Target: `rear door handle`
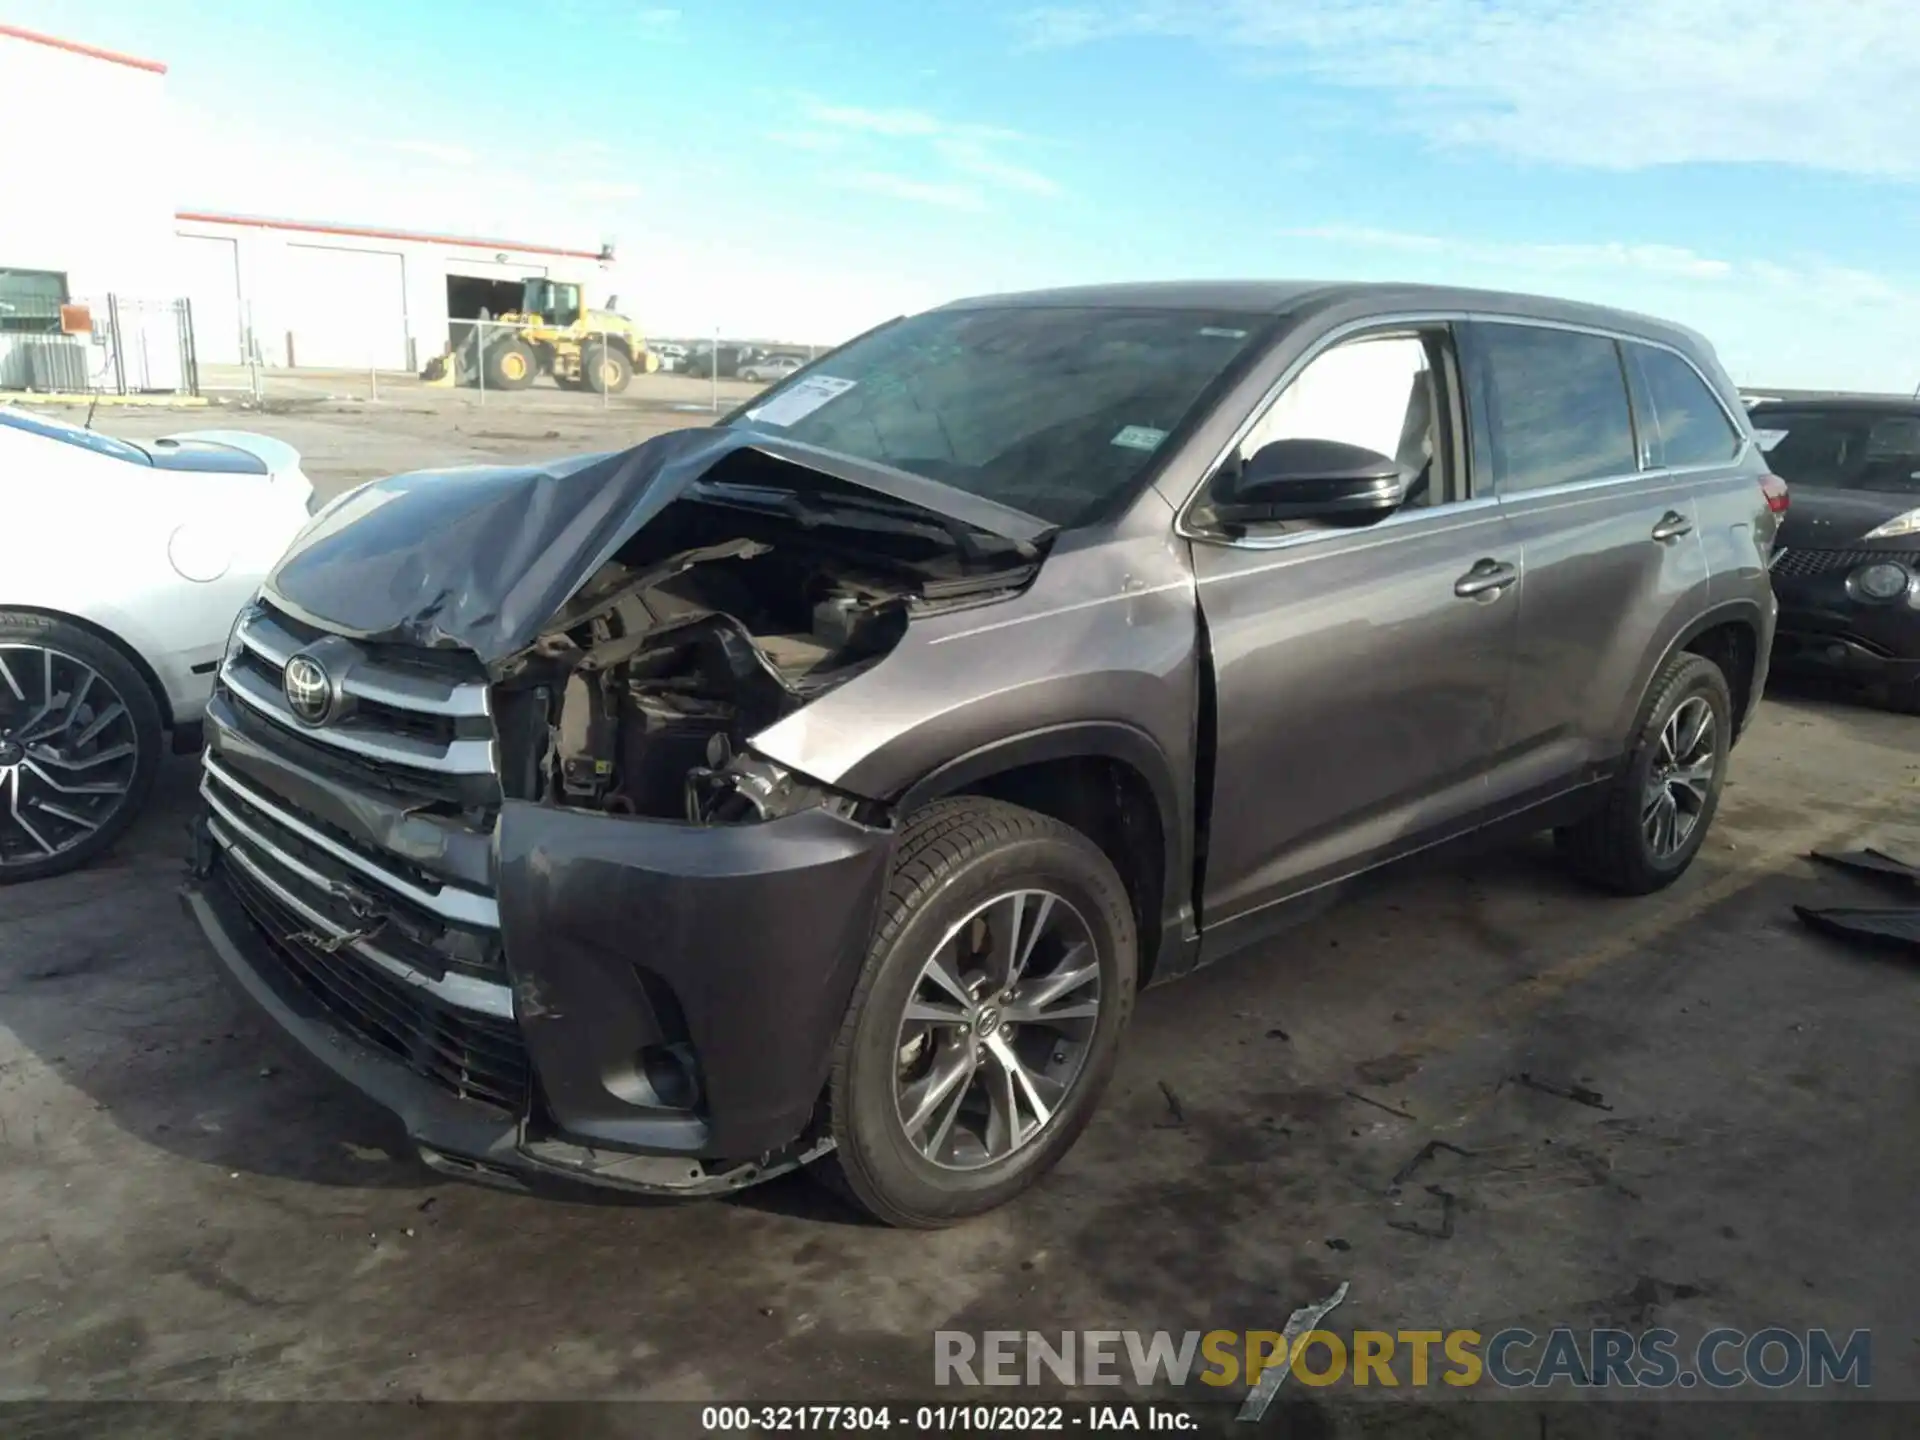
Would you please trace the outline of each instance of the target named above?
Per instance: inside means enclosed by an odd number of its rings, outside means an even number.
[[[1519,575],[1518,568],[1509,563],[1482,559],[1465,575],[1456,581],[1453,592],[1459,597],[1493,599],[1517,582]]]
[[[1673,511],[1668,511],[1651,531],[1651,538],[1657,542],[1667,543],[1690,534],[1693,528],[1692,524],[1685,516]]]

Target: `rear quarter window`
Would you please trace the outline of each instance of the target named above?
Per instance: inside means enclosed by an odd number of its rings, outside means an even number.
[[[1637,472],[1632,412],[1620,352],[1614,339],[1584,332],[1518,324],[1478,321],[1473,327],[1496,489],[1507,494]]]
[[[1639,367],[1651,415],[1641,417],[1653,429],[1655,463],[1669,468],[1721,464],[1736,458],[1745,440],[1705,381],[1686,360],[1674,352],[1650,345],[1632,344],[1628,347]]]

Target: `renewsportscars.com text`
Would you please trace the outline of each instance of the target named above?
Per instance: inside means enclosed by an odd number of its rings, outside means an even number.
[[[1135,1385],[1141,1388],[1198,1384],[1219,1388],[1256,1386],[1265,1373],[1281,1368],[1296,1383],[1312,1386],[1469,1387],[1488,1383],[1507,1388],[1647,1389],[1692,1388],[1872,1386],[1871,1332],[1714,1329],[1689,1345],[1673,1330],[1557,1327],[1542,1334],[1514,1327],[1485,1336],[1476,1330],[1307,1331],[1289,1347],[1276,1331],[1200,1331],[935,1332],[934,1382],[941,1386]]]

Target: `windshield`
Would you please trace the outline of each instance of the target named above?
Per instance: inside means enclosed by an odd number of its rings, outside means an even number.
[[[1192,311],[1046,307],[939,311],[912,317],[856,340],[809,372],[770,390],[739,417],[790,439],[915,473],[1063,526],[1086,523],[1131,493],[1168,441],[1191,418],[1209,389],[1254,345],[1273,317]]]
[[[0,423],[22,431],[94,451],[98,453],[137,464],[151,464],[151,458],[144,449],[125,441],[95,431],[40,415],[30,414],[12,406],[0,406]]]
[[[1757,438],[1772,470],[1792,486],[1920,495],[1920,413],[1905,415],[1866,411],[1768,412],[1752,416]]]

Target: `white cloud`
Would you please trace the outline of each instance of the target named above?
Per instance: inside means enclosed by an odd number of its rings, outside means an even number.
[[[636,25],[643,30],[658,31],[670,29],[678,25],[681,18],[681,12],[678,8],[662,7],[645,7],[636,12],[633,18]]]
[[[1350,224],[1292,227],[1279,233],[1309,254],[1321,251],[1344,274],[1357,279],[1393,279],[1552,294],[1658,314],[1695,327],[1712,341],[1735,378],[1745,383],[1905,392],[1920,378],[1920,286],[1810,256],[1785,260],[1705,255],[1684,247],[1632,242],[1521,242],[1444,236]]]
[[[1463,240],[1362,226],[1326,225],[1289,228],[1280,233],[1288,237],[1387,249],[1415,255],[1434,257],[1449,263],[1467,262],[1494,267],[1510,265],[1545,271],[1628,269],[1665,277],[1695,280],[1720,280],[1735,274],[1732,262],[1698,254],[1688,248],[1662,244],[1615,242],[1571,243],[1539,243]]]
[[[638,199],[645,193],[643,187],[629,182],[604,180],[587,180],[573,183],[569,188],[572,194],[583,200],[599,202]]]
[[[474,152],[466,147],[439,142],[423,140],[403,140],[390,143],[390,148],[395,151],[431,160],[444,165],[464,167],[473,164],[476,158]]]
[[[1500,6],[1484,0],[1119,0],[1110,4],[1051,5],[1028,13],[1023,29],[1031,45],[1071,46],[1130,36],[1182,38],[1214,45],[1236,58],[1369,95],[1399,122],[1439,144],[1490,148],[1527,159],[1621,169],[1690,162],[1773,162],[1860,175],[1920,178],[1920,87],[1911,79],[1920,44],[1920,6],[1903,0],[1530,0]]]
[[[966,210],[986,209],[988,193],[1014,193],[1032,197],[1051,197],[1060,194],[1060,186],[1049,177],[1004,155],[1003,150],[1032,143],[1015,130],[967,122],[953,122],[916,108],[863,108],[803,97],[798,107],[807,128],[779,130],[768,137],[791,148],[856,155],[871,163],[835,177],[837,183],[904,200]]]
[[[849,143],[847,135],[830,131],[814,129],[798,130],[779,130],[766,133],[766,138],[772,142],[796,149],[821,153],[830,153],[845,149]]]
[[[997,158],[976,140],[949,139],[935,142],[936,151],[950,164],[960,171],[999,187],[1037,196],[1049,197],[1060,194],[1060,186],[1048,176],[1029,168]]]
[[[984,197],[977,188],[965,184],[924,180],[885,171],[854,171],[837,174],[834,181],[844,187],[919,204],[964,211],[979,211],[986,208]]]

